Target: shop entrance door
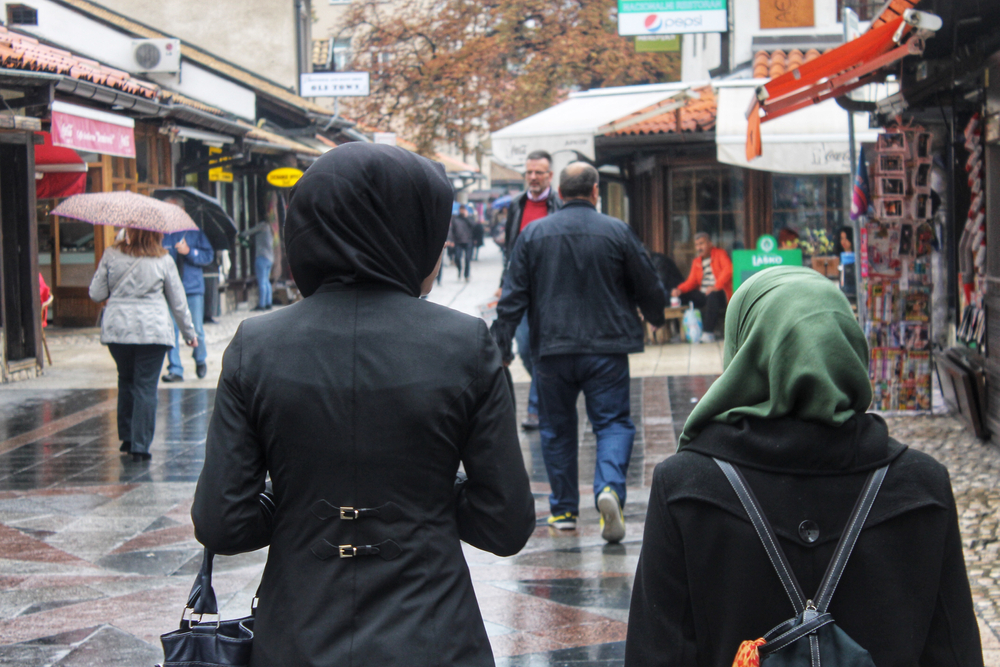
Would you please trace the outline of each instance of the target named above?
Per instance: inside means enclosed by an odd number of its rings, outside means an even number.
[[[32,234],[34,221],[33,179],[29,182],[28,177],[34,175],[32,135],[0,135],[0,255],[0,296],[6,358],[9,372],[34,365],[36,356],[36,347],[40,332],[37,267],[33,260],[37,255],[37,248]]]

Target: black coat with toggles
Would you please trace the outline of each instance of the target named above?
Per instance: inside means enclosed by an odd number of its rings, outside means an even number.
[[[285,231],[290,267],[306,299],[279,311],[244,321],[226,351],[206,444],[206,459],[191,511],[197,539],[215,553],[234,554],[269,547],[256,618],[251,667],[492,666],[494,661],[460,541],[502,556],[518,553],[534,529],[535,509],[516,429],[513,401],[498,351],[483,321],[415,297],[440,258],[454,193],[441,166],[399,148],[355,142],[329,152],[312,165],[293,190]],[[269,472],[273,485],[273,506],[259,499]],[[460,464],[468,481],[455,484]]]

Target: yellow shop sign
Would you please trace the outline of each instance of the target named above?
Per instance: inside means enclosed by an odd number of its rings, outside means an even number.
[[[295,185],[303,175],[303,171],[295,168],[286,167],[276,169],[268,173],[267,180],[270,184],[276,187],[289,188]]]

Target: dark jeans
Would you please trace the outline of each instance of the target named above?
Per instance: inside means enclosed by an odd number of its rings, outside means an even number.
[[[578,438],[578,416],[576,406],[580,390],[584,393],[586,408],[596,439],[596,461],[593,487],[595,498],[607,486],[617,493],[623,507],[626,499],[626,477],[636,430],[630,415],[630,377],[627,354],[613,355],[559,355],[536,358],[534,369],[538,379],[541,448],[551,488],[550,507],[553,515],[579,512]]]
[[[686,306],[690,303],[701,312],[702,318],[703,331],[710,333],[714,332],[720,317],[724,316],[727,304],[725,291],[717,290],[706,295],[698,289],[680,294],[682,304]]]
[[[463,256],[464,258],[464,278],[470,278],[470,265],[472,257],[473,246],[470,242],[469,244],[457,244],[454,246],[455,256],[455,261],[458,271],[459,279],[463,274]]]
[[[519,355],[526,370],[531,378],[527,408],[527,412],[532,415],[538,415],[538,401],[537,382],[534,374],[533,363],[530,346],[530,332],[527,314],[525,314],[517,328],[514,335],[518,348]]]
[[[170,347],[161,345],[112,344],[108,345],[109,350],[116,363],[118,372],[118,403],[117,418],[119,440],[132,442],[132,452],[148,453],[154,434],[157,403],[157,385],[164,358]]]

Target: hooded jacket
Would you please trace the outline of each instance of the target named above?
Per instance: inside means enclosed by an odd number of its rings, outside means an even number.
[[[497,350],[483,321],[417,298],[422,280],[434,270],[447,232],[452,192],[441,166],[398,148],[357,143],[333,149],[312,165],[293,191],[285,232],[291,269],[306,298],[288,308],[244,322],[227,348],[206,445],[206,458],[192,510],[196,537],[215,553],[234,554],[270,546],[258,597],[252,667],[417,666],[489,666],[495,664],[460,541],[502,556],[520,551],[534,528],[534,503],[518,442],[513,403]],[[269,474],[273,483],[274,511],[257,500]],[[460,463],[469,479],[455,485]]]

